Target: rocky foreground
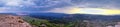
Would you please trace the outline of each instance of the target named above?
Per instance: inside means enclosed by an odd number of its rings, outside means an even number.
[[[30,27],[32,26],[28,23],[24,21],[22,21],[24,20],[20,18],[22,17],[10,15],[0,15],[0,27]]]

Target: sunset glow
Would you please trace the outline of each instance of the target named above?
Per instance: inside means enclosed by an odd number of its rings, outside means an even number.
[[[90,14],[103,15],[115,15],[120,14],[120,10],[116,9],[110,9],[98,8],[74,8],[70,10],[69,13],[70,14],[77,14],[75,13],[80,14]]]

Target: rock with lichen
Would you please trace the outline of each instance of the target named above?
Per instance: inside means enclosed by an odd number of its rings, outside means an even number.
[[[7,15],[0,15],[0,27],[31,27],[31,25],[23,20],[20,16]]]

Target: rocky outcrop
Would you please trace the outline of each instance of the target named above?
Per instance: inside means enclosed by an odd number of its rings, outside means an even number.
[[[0,15],[0,27],[31,27],[31,25],[23,20],[23,19],[20,18],[22,17],[10,15]]]

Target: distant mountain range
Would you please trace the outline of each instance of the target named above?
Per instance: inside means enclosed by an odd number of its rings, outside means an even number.
[[[24,13],[23,16],[30,16],[30,17],[40,18],[40,19],[48,19],[48,20],[53,20],[53,19],[68,19],[68,20],[76,20],[77,18],[78,20],[103,20],[104,21],[104,20],[109,20],[110,21],[110,20],[120,20],[120,15],[90,15],[90,14],[64,14],[64,13]],[[1,13],[1,14],[12,14],[12,15],[19,15],[14,13]],[[25,15],[24,15],[25,14]],[[27,14],[27,15],[26,14]],[[21,16],[22,16],[22,15]]]
[[[114,20],[120,20],[120,15],[96,15],[84,14],[69,14],[57,13],[29,13],[28,16],[29,16],[42,19],[64,19],[77,20],[75,19],[82,20],[104,20],[102,21],[107,20],[105,21],[109,20],[107,21]]]

